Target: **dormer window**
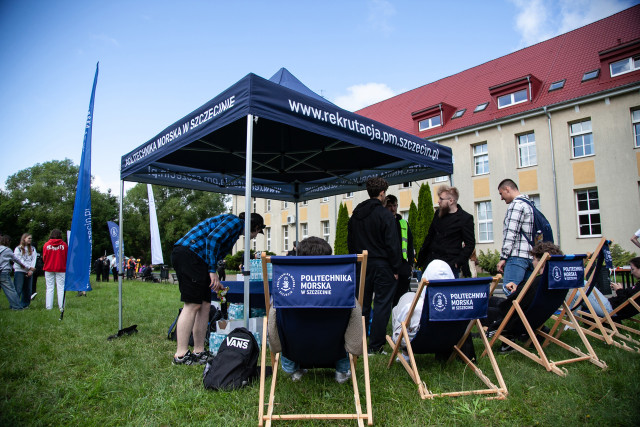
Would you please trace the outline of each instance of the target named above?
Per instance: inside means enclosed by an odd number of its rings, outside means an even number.
[[[611,63],[610,66],[610,71],[611,77],[613,77],[631,72],[640,69],[640,54],[635,56],[631,57]]]
[[[419,129],[420,131],[424,131],[435,127],[441,126],[441,119],[440,115],[438,115],[422,120],[419,121]]]
[[[527,91],[528,90],[524,89],[519,91],[501,96],[497,98],[498,104],[498,108],[504,108],[513,105],[525,102],[527,101]]]

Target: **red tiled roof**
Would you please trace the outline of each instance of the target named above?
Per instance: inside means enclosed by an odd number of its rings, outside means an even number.
[[[640,81],[640,69],[611,79],[607,63],[601,62],[599,53],[640,38],[640,4],[601,20],[548,40],[415,89],[357,111],[357,113],[424,138],[496,120],[623,86]],[[498,110],[495,99],[490,96],[490,88],[521,79],[529,75],[543,83],[531,101]],[[446,117],[443,126],[419,133],[411,113],[442,103],[450,104],[457,110],[467,108],[463,116],[452,120]],[[599,78],[582,83],[583,73],[602,68]],[[563,89],[548,92],[550,83],[566,79]],[[473,113],[476,106],[489,101],[487,108],[483,112]]]

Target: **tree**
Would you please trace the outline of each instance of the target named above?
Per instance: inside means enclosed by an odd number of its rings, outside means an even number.
[[[429,184],[425,183],[420,186],[418,201],[418,211],[415,231],[412,229],[415,247],[419,253],[432,221],[434,213],[432,196]]]
[[[345,204],[341,203],[339,208],[338,217],[336,225],[336,235],[334,245],[334,254],[339,255],[348,254],[349,252],[347,243],[348,225],[349,217],[348,210]]]
[[[407,220],[409,227],[413,235],[413,230],[417,230],[418,209],[414,201],[412,200],[410,204],[410,207],[408,216],[408,220]]]

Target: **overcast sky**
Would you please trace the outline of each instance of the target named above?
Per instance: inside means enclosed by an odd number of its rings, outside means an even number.
[[[284,66],[310,88],[339,106],[352,111],[459,72],[603,18],[639,3],[631,0],[587,0],[397,1],[375,0],[333,1],[147,1],[66,1],[0,0],[0,109],[1,149],[0,185],[3,189],[7,178],[18,171],[49,160],[69,158],[78,166],[80,160],[84,128],[96,63],[101,62],[94,109],[92,156],[93,183],[105,192],[108,187],[118,194],[120,158],[251,72],[267,79]]]

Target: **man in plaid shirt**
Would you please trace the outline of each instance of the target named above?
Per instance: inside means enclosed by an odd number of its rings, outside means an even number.
[[[217,263],[230,253],[239,236],[244,234],[245,224],[245,212],[238,215],[224,214],[204,220],[190,230],[186,235],[176,242],[171,256],[178,280],[181,299],[184,305],[176,326],[177,348],[172,364],[206,364],[208,354],[204,349],[204,344],[211,301],[211,291],[217,291],[223,288],[217,273]],[[263,217],[256,213],[251,213],[251,240],[265,229]],[[194,352],[189,351],[189,337],[192,332],[194,340]]]
[[[503,242],[500,261],[497,265],[497,270],[503,274],[503,289],[507,297],[511,292],[505,287],[509,282],[518,285],[529,277],[533,270],[531,247],[525,235],[533,242],[532,234],[534,221],[533,211],[530,205],[523,200],[528,200],[527,196],[520,193],[515,182],[510,179],[505,179],[499,184],[498,189],[502,199],[509,205],[503,222]]]

